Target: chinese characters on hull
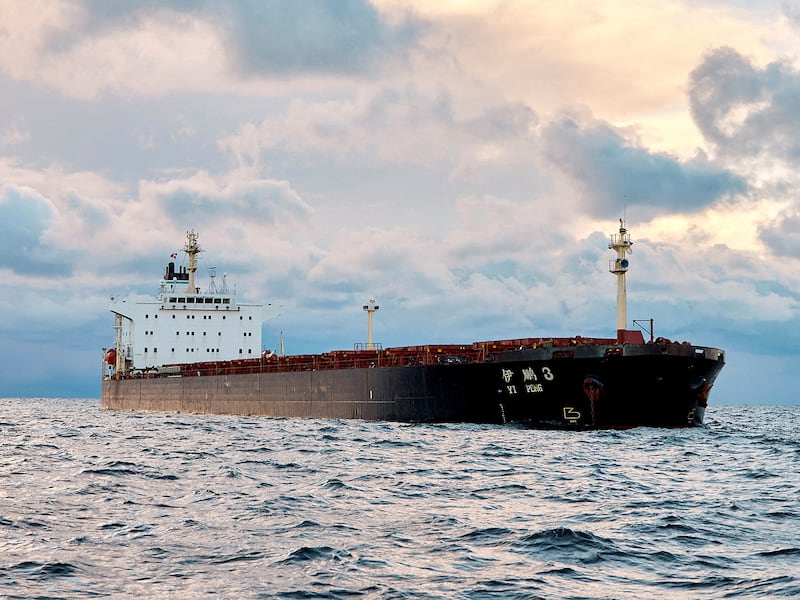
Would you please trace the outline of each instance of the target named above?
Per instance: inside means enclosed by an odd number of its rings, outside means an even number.
[[[540,379],[546,382],[554,380],[554,375],[550,367],[546,366],[540,368],[538,373],[534,367],[530,366],[519,369],[519,377],[514,369],[506,368],[501,369],[501,378],[506,387],[498,390],[501,393],[505,392],[510,395],[515,395],[519,393],[531,394],[532,393],[540,393],[544,391],[544,386]]]

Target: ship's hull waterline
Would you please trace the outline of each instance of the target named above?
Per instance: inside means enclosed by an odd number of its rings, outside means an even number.
[[[112,410],[305,418],[355,419],[417,422],[518,423],[534,427],[565,428],[684,427],[702,425],[709,390],[725,361],[722,350],[671,343],[578,346],[573,348],[531,348],[505,352],[487,362],[444,362],[439,364],[223,374],[200,374],[185,366],[179,374],[106,379],[102,383],[102,407]]]

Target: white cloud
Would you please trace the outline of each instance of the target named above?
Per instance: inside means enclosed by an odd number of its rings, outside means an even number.
[[[0,142],[7,145],[13,145],[29,141],[31,137],[29,132],[13,126],[0,136]]]
[[[776,49],[785,48],[787,20],[779,10],[724,5],[643,2],[630,6],[608,1],[494,3],[349,1],[334,15],[323,2],[307,23],[298,12],[281,24],[288,31],[270,40],[276,20],[248,12],[251,3],[78,2],[39,1],[24,11],[0,4],[1,108],[10,118],[0,131],[0,209],[6,212],[0,243],[11,244],[2,273],[38,336],[67,337],[70,345],[107,345],[112,323],[103,324],[104,298],[114,293],[151,294],[168,255],[179,248],[190,227],[200,232],[203,266],[217,266],[246,298],[291,304],[279,320],[300,351],[317,351],[361,337],[362,303],[375,295],[382,307],[375,324],[383,343],[447,342],[529,335],[607,335],[614,330],[614,279],[607,271],[607,235],[625,210],[635,242],[629,282],[630,316],[655,317],[661,334],[742,349],[766,329],[788,347],[799,347],[798,310],[797,176],[790,167],[791,144],[778,144],[790,101],[796,70]],[[724,137],[744,133],[751,148],[768,149],[769,165],[741,152],[722,153],[691,121],[687,93],[692,69],[704,64],[703,51],[730,44],[751,67],[728,71],[734,85],[755,79],[774,94],[734,103],[717,123]],[[274,63],[284,52],[301,51],[310,27],[323,27],[323,39],[284,65]],[[30,344],[25,332],[6,316],[0,329]],[[85,367],[93,390],[97,368]]]
[[[221,146],[231,151],[241,165],[260,165],[262,151],[276,149],[295,154],[318,153],[343,161],[349,160],[369,164],[388,163],[410,163],[432,168],[445,168],[459,174],[485,165],[523,163],[531,160],[533,131],[537,117],[530,108],[520,105],[498,105],[486,107],[476,114],[465,117],[456,114],[448,95],[433,96],[412,87],[398,89],[392,87],[360,95],[354,99],[338,101],[313,102],[302,100],[293,100],[284,114],[266,119],[259,124],[246,124],[239,133],[221,140]]]

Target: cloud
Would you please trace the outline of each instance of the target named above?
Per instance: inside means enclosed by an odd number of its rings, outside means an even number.
[[[19,144],[30,141],[31,137],[30,132],[21,128],[17,125],[13,125],[0,135],[0,144],[10,146]]]
[[[361,76],[379,71],[387,61],[397,62],[416,41],[421,24],[409,18],[388,20],[367,0],[310,0],[305,2],[242,0],[228,2],[172,0],[163,1],[121,2],[98,0],[66,0],[62,2],[36,0],[23,11],[0,7],[0,69],[16,79],[42,83],[75,98],[94,99],[103,93],[155,95],[188,90],[214,93],[246,88],[250,79],[257,81],[316,76]]]
[[[619,213],[626,207],[642,207],[644,213],[652,215],[677,211],[693,211],[711,204],[728,195],[746,191],[746,182],[734,174],[712,164],[701,154],[686,162],[668,154],[653,152],[633,141],[626,140],[619,132],[605,122],[583,123],[573,118],[565,117],[544,126],[542,130],[543,152],[552,164],[572,181],[583,194],[585,210],[595,216],[601,217]]]
[[[246,73],[273,76],[281,76],[299,74],[363,74],[372,71],[376,64],[402,53],[416,38],[419,25],[408,20],[400,24],[389,24],[369,1],[363,0],[321,0],[274,2],[264,2],[257,0],[243,0],[222,5],[221,11],[229,23],[228,40],[234,49],[236,65]]]
[[[749,172],[757,195],[780,199],[786,205],[781,213],[769,216],[754,224],[758,238],[776,256],[800,258],[800,239],[796,233],[800,224],[797,199],[800,192],[800,179],[795,169],[800,156],[800,121],[796,118],[800,99],[800,72],[787,60],[777,60],[760,67],[733,48],[723,47],[711,51],[691,74],[689,92],[694,120],[721,160],[745,173]]]
[[[800,73],[787,61],[774,61],[761,68],[733,48],[725,47],[708,52],[701,64],[691,72],[689,93],[693,118],[707,140],[713,144],[721,155],[736,158],[766,158],[794,163],[800,158],[800,122],[796,116],[800,103]]]
[[[185,230],[196,227],[201,233],[201,242],[214,250],[214,255],[245,271],[257,270],[256,284],[276,270],[304,269],[308,260],[308,248],[300,248],[310,234],[314,211],[286,181],[263,178],[251,172],[233,171],[214,176],[202,171],[184,173],[157,180],[142,180],[138,187],[128,188],[90,172],[65,172],[55,167],[43,170],[23,169],[0,159],[0,180],[13,181],[0,192],[0,210],[3,220],[0,230],[0,244],[4,250],[3,265],[18,272],[55,273],[69,279],[69,286],[118,292],[122,289],[152,292],[153,265],[160,269],[163,258],[182,243]],[[280,230],[292,230],[296,236],[278,236]]]
[[[46,238],[46,233],[55,215],[53,205],[33,190],[12,185],[6,185],[0,191],[0,268],[4,267],[17,274],[38,277],[64,277],[70,275],[70,266],[63,257],[62,250],[49,244]]]
[[[164,183],[152,182],[142,182],[141,192],[143,201],[153,209],[162,211],[166,218],[180,225],[189,220],[200,223],[213,223],[223,218],[250,219],[265,224],[274,224],[286,217],[296,218],[310,214],[311,209],[285,181],[243,178],[232,178],[228,181],[219,181],[203,171],[186,178],[174,179]]]
[[[93,19],[84,23],[85,31],[92,33],[104,30],[123,29],[150,16],[174,20],[180,15],[192,15],[201,20],[219,24],[224,32],[225,45],[230,51],[234,62],[244,73],[265,75],[270,77],[312,73],[351,74],[369,72],[375,63],[401,51],[416,38],[419,25],[408,18],[399,23],[389,23],[368,0],[308,0],[301,2],[290,0],[237,0],[221,3],[215,1],[153,0],[133,3],[102,0],[85,0],[83,4]]]
[[[800,211],[796,208],[792,208],[782,214],[774,220],[759,227],[758,235],[761,240],[768,245],[773,252],[779,256],[800,258]]]
[[[782,9],[787,18],[792,22],[795,26],[800,27],[800,8],[795,4],[789,2],[789,0],[785,0],[782,4]]]
[[[238,133],[221,139],[220,146],[229,151],[240,166],[259,166],[263,154],[270,151],[286,152],[292,155],[323,156],[345,163],[372,166],[383,163],[419,165],[431,170],[445,168],[452,174],[464,174],[488,167],[517,165],[531,162],[533,134],[538,118],[530,107],[516,103],[497,103],[475,109],[471,114],[459,114],[448,93],[432,94],[412,86],[401,88],[389,86],[346,100],[315,102],[304,100],[293,100],[284,114],[267,118],[259,124],[247,124]]]

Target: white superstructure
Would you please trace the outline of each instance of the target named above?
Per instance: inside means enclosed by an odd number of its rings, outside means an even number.
[[[217,287],[213,268],[209,271],[210,283],[205,291],[196,286],[197,255],[202,251],[197,242],[197,233],[189,230],[183,250],[188,258],[188,267],[179,267],[176,272],[174,261],[169,263],[160,282],[157,300],[130,302],[126,300],[112,299],[111,311],[116,315],[116,331],[114,371],[121,374],[134,370],[148,370],[171,364],[255,358],[261,356],[261,327],[263,320],[263,305],[237,302],[235,291],[229,292],[224,276],[221,287]]]

